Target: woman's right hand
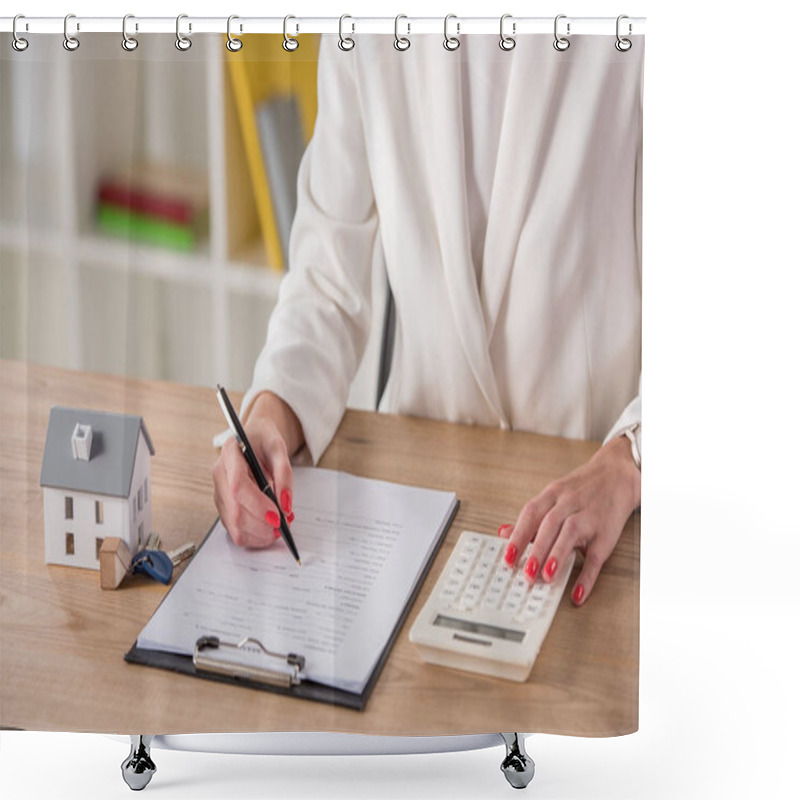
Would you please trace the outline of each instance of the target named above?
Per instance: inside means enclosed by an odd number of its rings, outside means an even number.
[[[221,519],[234,542],[239,546],[254,548],[268,547],[280,537],[280,520],[277,506],[259,489],[233,435],[224,444],[212,470],[214,483],[214,500]],[[244,428],[253,449],[289,523],[295,518],[292,512],[293,484],[290,457],[302,446],[304,439],[301,425],[295,414],[285,402],[271,392],[262,392],[254,402]]]

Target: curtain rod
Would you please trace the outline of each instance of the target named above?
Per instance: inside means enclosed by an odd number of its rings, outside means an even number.
[[[261,33],[283,34],[286,23],[289,35],[301,33],[339,33],[340,21],[338,17],[290,17],[285,22],[284,17],[234,17],[231,30],[234,34]],[[83,17],[70,15],[68,24],[70,36],[88,33],[122,33],[122,17]],[[569,34],[616,34],[617,18],[585,18],[562,16],[559,23],[564,33],[569,23]],[[348,17],[342,22],[345,34],[395,34],[395,17]],[[541,33],[554,33],[554,17],[515,17],[508,15],[505,20],[503,29],[509,35]],[[460,34],[500,34],[500,16],[491,18],[455,17],[449,19],[449,31]],[[17,21],[17,34],[64,34],[65,22],[64,17],[49,17],[21,16]],[[126,26],[127,34],[175,33],[177,20],[172,17],[140,17],[130,16]],[[183,34],[213,33],[224,34],[228,31],[228,17],[195,17],[181,14],[180,27]],[[444,28],[444,17],[403,17],[397,22],[402,35],[434,33],[442,35]],[[630,17],[623,20],[623,32],[626,36],[643,34],[646,20],[642,17]],[[14,17],[0,17],[0,32],[12,32]]]

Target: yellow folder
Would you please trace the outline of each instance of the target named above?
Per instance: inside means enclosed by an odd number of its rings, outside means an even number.
[[[273,202],[269,186],[269,178],[261,147],[256,117],[256,106],[276,95],[293,95],[298,107],[306,144],[312,135],[317,109],[316,83],[319,43],[319,35],[299,35],[300,47],[294,52],[286,52],[282,47],[283,35],[246,34],[241,36],[243,47],[236,53],[226,52],[226,58],[253,191],[268,264],[280,272],[285,266]]]

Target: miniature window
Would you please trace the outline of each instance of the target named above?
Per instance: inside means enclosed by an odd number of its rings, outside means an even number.
[[[139,547],[141,548],[143,544],[143,523],[140,523],[138,527],[138,539]]]
[[[104,519],[103,516],[103,501],[95,501],[95,518],[96,524],[103,524]]]
[[[148,502],[148,480],[149,479],[145,478],[144,485],[144,499],[145,503]]]
[[[99,560],[100,552],[102,546],[103,540],[103,538],[98,537],[97,536],[95,540],[96,550],[96,560],[100,561]]]
[[[131,531],[135,525],[136,511],[136,504],[135,500],[130,502],[131,516]]]
[[[74,555],[74,533],[66,533],[66,538],[65,547],[67,555]]]
[[[69,520],[73,520],[73,498],[68,495],[65,499],[65,519]]]
[[[143,505],[142,488],[140,487],[138,491],[137,497],[138,501],[138,510],[142,512]]]

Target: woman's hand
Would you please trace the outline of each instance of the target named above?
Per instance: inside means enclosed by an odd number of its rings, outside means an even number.
[[[600,448],[588,462],[564,477],[548,485],[543,491],[524,506],[515,524],[500,526],[499,535],[509,539],[505,559],[509,565],[515,564],[529,542],[533,542],[530,554],[524,565],[524,574],[532,582],[540,572],[544,581],[551,582],[574,548],[584,553],[583,567],[572,591],[572,601],[579,606],[585,602],[592,590],[602,566],[613,550],[630,515],[640,505],[641,475],[632,458],[630,443],[626,437],[616,437]]]
[[[280,519],[277,507],[260,491],[239,447],[234,437],[230,437],[225,443],[213,468],[214,499],[221,519],[236,545],[262,549],[272,544],[280,537]],[[292,512],[292,491],[293,485],[290,458],[304,443],[302,428],[295,414],[285,402],[272,393],[265,392],[256,397],[244,427],[253,449],[289,523],[295,518]]]

